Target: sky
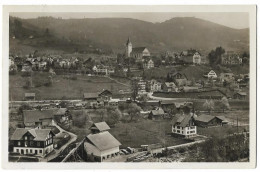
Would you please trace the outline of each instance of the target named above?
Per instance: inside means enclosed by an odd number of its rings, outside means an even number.
[[[49,13],[24,12],[20,13],[12,13],[9,15],[13,16],[27,19],[30,18],[36,18],[42,16],[62,17],[63,19],[76,18],[132,18],[155,23],[158,22],[163,22],[172,18],[177,17],[194,17],[206,20],[223,25],[229,27],[237,29],[240,29],[249,28],[249,14],[244,12],[245,13],[239,12],[210,12],[212,13],[206,12],[189,12],[191,13],[184,12],[186,13],[180,12],[170,12],[172,13],[166,12],[167,13],[159,12],[153,12],[155,13],[145,12],[142,13],[138,12],[130,13],[128,12],[124,13],[120,12],[108,13],[100,13],[102,12],[97,13],[91,12],[93,13],[84,13],[80,12],[76,13],[63,13],[65,12]]]

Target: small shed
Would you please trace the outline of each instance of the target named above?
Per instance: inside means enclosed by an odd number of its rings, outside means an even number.
[[[35,93],[25,93],[25,95],[24,100],[27,101],[34,101],[35,99]]]
[[[235,99],[243,100],[246,99],[247,93],[245,92],[238,92],[234,94],[233,97]]]
[[[161,108],[157,108],[156,110],[152,110],[149,115],[148,118],[152,120],[158,120],[162,118],[163,118],[163,117],[165,113],[163,109]]]

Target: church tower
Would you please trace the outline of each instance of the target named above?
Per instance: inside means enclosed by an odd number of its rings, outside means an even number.
[[[132,52],[132,42],[131,44],[130,39],[128,36],[128,39],[126,43],[126,52],[125,53],[126,57],[130,57],[130,53]]]

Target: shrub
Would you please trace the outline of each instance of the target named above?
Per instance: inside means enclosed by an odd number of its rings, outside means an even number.
[[[179,153],[183,153],[186,152],[186,149],[184,148],[180,148],[179,151]]]

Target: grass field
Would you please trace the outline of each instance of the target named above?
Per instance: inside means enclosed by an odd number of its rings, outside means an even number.
[[[140,147],[140,145],[154,144],[159,143],[166,146],[169,146],[181,144],[189,142],[188,140],[185,140],[181,138],[175,138],[170,135],[171,131],[171,121],[157,121],[145,120],[143,119],[137,122],[127,123],[120,123],[110,130],[111,134],[121,142],[123,148],[124,147]]]
[[[239,127],[227,125],[225,126],[213,127],[209,128],[205,128],[197,127],[197,132],[200,136],[201,135],[212,137],[216,137],[223,138],[227,135],[235,133],[237,133],[237,131],[240,133],[244,131],[245,128],[247,132],[249,128],[248,126],[239,126]]]
[[[23,100],[24,96],[24,93],[28,92],[32,92],[36,93],[36,100],[60,99],[64,98],[67,99],[82,99],[83,93],[88,92],[98,92],[106,89],[110,90],[114,93],[116,93],[120,90],[128,90],[129,87],[119,84],[114,81],[104,77],[89,76],[85,76],[77,75],[77,80],[66,79],[62,76],[58,76],[58,75],[53,77],[53,85],[49,87],[43,86],[35,88],[25,89],[23,87],[25,83],[29,78],[23,77],[19,74],[15,75],[10,75],[9,80],[10,85],[9,92],[10,100]],[[124,84],[129,84],[130,81],[125,80]],[[37,76],[37,73],[33,74]]]

